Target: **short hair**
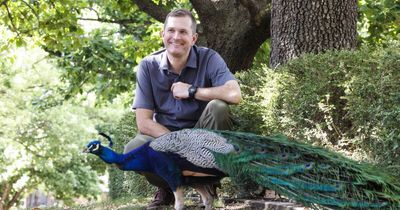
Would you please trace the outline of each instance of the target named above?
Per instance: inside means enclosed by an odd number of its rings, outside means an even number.
[[[195,18],[191,12],[185,9],[176,9],[172,11],[166,16],[164,24],[164,29],[167,24],[169,17],[186,17],[184,16],[190,17],[192,24],[191,23],[192,32],[195,33],[196,33],[197,27],[196,19]]]

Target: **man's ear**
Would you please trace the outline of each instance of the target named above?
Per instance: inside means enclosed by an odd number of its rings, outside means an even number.
[[[198,38],[198,33],[194,33],[196,34],[193,34],[192,39],[192,44],[193,46],[196,42]]]
[[[160,35],[163,39],[164,34],[164,30],[161,30],[160,33]]]

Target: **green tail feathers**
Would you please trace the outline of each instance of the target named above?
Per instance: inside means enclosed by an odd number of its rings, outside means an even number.
[[[231,176],[235,181],[235,177],[245,177],[254,183],[276,191],[280,194],[292,198],[306,205],[314,205],[329,206],[329,208],[360,208],[367,209],[371,208],[400,209],[400,183],[384,172],[368,164],[359,163],[331,151],[290,140],[283,136],[268,137],[245,133],[226,131],[213,131],[227,139],[229,143],[235,146],[237,152],[226,154],[214,153],[217,164],[220,169]]]

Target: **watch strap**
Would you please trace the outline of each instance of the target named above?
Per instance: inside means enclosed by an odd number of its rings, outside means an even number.
[[[193,85],[191,86],[190,86],[188,90],[189,94],[189,99],[195,99],[195,95],[197,91],[197,87]]]

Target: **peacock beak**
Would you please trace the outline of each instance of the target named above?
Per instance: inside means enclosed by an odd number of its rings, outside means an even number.
[[[88,148],[86,148],[81,152],[85,153],[89,153],[90,152]]]

